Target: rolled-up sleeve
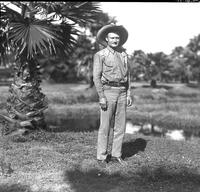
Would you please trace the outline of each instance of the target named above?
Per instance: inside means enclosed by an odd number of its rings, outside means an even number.
[[[105,97],[103,89],[103,85],[101,81],[102,74],[103,68],[103,64],[101,56],[97,53],[94,55],[93,64],[93,79],[97,92],[99,96],[99,98]]]

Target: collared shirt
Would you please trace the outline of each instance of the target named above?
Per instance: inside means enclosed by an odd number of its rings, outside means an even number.
[[[98,52],[94,55],[93,79],[96,89],[100,98],[104,97],[104,95],[103,84],[108,81],[115,82],[127,82],[128,80],[128,93],[130,96],[130,70],[129,70],[127,54],[123,51],[116,51],[110,47],[108,46],[102,50]]]

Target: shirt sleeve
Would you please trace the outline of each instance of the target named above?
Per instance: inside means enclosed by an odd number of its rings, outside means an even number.
[[[102,74],[103,68],[103,62],[101,57],[97,52],[94,56],[93,65],[93,79],[97,92],[99,96],[99,98],[101,98],[105,97],[103,89],[103,85],[101,81]]]

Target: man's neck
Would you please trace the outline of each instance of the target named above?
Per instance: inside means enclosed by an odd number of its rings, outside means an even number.
[[[108,45],[108,47],[114,51],[121,52],[123,52],[125,49],[121,47],[112,47]]]

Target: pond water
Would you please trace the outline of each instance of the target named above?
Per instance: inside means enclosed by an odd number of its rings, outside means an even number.
[[[153,125],[149,123],[147,123],[136,125],[130,120],[127,120],[126,127],[126,134],[132,134],[141,133],[141,134],[168,138],[174,140],[190,140],[195,137],[200,137],[200,129],[197,133],[197,131],[192,131],[178,130],[176,129],[172,130],[168,130],[157,125]],[[99,119],[97,115],[90,115],[88,116],[83,116],[85,117],[74,119],[76,118],[56,118],[56,122],[55,119],[52,124],[50,119],[49,121],[49,131],[55,132],[72,131],[76,132],[83,131],[89,131],[98,130],[99,126]],[[113,122],[112,122],[110,127],[114,127]]]
[[[158,136],[163,137],[174,140],[190,140],[194,138],[195,137],[200,137],[200,130],[197,132],[196,130],[195,132],[191,130],[192,131],[186,130],[188,131],[175,129],[173,130],[168,130],[164,128],[160,127],[156,125],[151,125],[153,124],[147,123],[138,125],[134,125],[129,119],[126,124],[126,133],[129,134],[141,133],[145,135],[147,135]]]

